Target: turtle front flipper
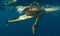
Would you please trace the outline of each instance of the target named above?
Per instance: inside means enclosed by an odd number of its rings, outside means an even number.
[[[19,18],[12,20],[8,20],[8,22],[16,22],[26,20],[32,18],[33,16],[22,15],[22,16],[19,17]]]

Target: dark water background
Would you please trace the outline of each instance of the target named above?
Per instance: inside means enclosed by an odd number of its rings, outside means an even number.
[[[15,17],[17,18],[21,14],[17,13],[17,11],[16,8],[13,8],[14,9],[8,10],[8,11],[5,10],[2,8],[1,7],[3,7],[3,4],[2,1],[4,1],[4,0],[2,0],[0,1],[0,6],[2,6],[0,7],[0,36],[33,36],[33,34],[32,34],[32,28],[31,28],[34,22],[35,18],[33,18],[29,20],[22,21],[17,23],[8,23],[6,22],[8,19],[11,19]],[[37,33],[36,36],[60,36],[60,13],[59,13],[60,11],[54,11],[56,12],[55,14],[54,13],[49,13],[44,15],[39,22],[39,27],[37,28]],[[45,4],[50,4],[50,5],[59,6],[60,5],[60,0],[38,0],[38,2],[40,2],[45,5]],[[15,7],[16,5],[27,5],[35,0],[28,0],[26,1],[26,0],[17,0],[17,2],[10,5],[12,5],[15,4]],[[6,24],[8,24],[8,29],[6,28]],[[56,13],[58,13],[56,14]]]

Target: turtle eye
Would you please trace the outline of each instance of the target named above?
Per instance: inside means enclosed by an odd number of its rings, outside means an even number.
[[[22,12],[22,14],[26,14],[26,13],[29,9],[30,8],[25,8]]]
[[[22,11],[25,12],[29,10],[29,8],[26,8]]]

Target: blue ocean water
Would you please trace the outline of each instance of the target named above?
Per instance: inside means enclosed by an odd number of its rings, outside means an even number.
[[[16,18],[21,15],[18,13],[17,14],[17,9],[15,8],[12,9],[7,11],[2,8],[1,7],[0,9],[0,36],[33,36],[32,30],[32,26],[35,20],[35,18],[34,18],[27,20],[16,23],[8,23],[6,22],[9,18],[10,19],[17,17]],[[60,11],[55,11],[55,15],[54,13],[43,14],[45,15],[40,19],[39,24],[37,30],[36,36],[60,36]],[[45,5],[46,4],[55,5],[53,6],[58,6],[60,3],[60,1],[58,0],[38,0],[38,2],[40,2]],[[15,6],[18,5],[27,5],[35,0],[30,0],[30,2],[27,0],[18,0],[16,1],[18,2],[14,3],[11,5],[16,4]],[[0,3],[1,1],[0,6],[3,7],[4,4],[1,2],[5,0],[1,0]],[[8,29],[6,28],[6,24],[8,24]],[[15,3],[19,3],[17,4]]]

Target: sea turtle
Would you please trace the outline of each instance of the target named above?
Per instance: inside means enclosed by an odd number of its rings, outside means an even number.
[[[35,36],[36,32],[36,29],[39,22],[39,20],[44,14],[58,10],[55,8],[43,8],[39,6],[41,5],[37,6],[23,6],[27,8],[24,8],[22,12],[24,14],[22,15],[18,18],[13,20],[8,20],[8,22],[16,22],[29,19],[35,17],[36,17],[36,20],[32,27],[33,35]]]

